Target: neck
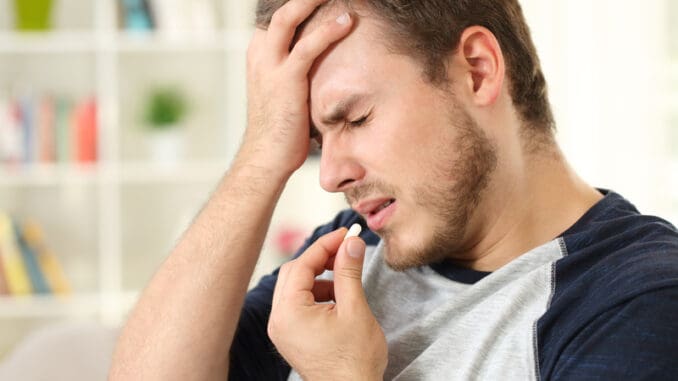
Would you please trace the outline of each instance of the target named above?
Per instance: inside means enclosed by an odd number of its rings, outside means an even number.
[[[466,267],[481,271],[494,271],[534,248],[553,240],[575,223],[583,214],[602,198],[601,194],[578,177],[565,160],[557,146],[553,144],[546,155],[543,150],[538,154],[526,154],[522,160],[514,161],[512,167],[500,170],[485,194],[485,198],[469,226],[469,246],[461,256],[455,256],[454,260]]]

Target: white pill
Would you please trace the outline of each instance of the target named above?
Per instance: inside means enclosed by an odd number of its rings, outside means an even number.
[[[362,229],[360,224],[356,223],[354,223],[347,232],[344,238],[344,240],[348,239],[350,237],[355,237],[359,235]]]

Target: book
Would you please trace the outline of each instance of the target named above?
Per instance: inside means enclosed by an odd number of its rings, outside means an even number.
[[[23,222],[22,231],[25,242],[28,247],[32,249],[36,256],[40,269],[46,280],[51,291],[55,294],[60,295],[71,293],[71,286],[59,261],[55,254],[45,245],[44,236],[41,226],[36,222],[31,220],[27,220]]]
[[[149,0],[151,7],[156,22],[155,25],[159,34],[170,40],[183,40],[189,37],[193,37],[209,39],[216,35],[217,27],[216,15],[217,11],[213,0],[195,0],[191,1],[177,0]]]
[[[78,106],[75,111],[75,118],[76,156],[77,163],[89,163],[97,161],[97,106],[95,100],[92,98],[85,101]]]
[[[34,114],[33,99],[30,97],[24,97],[19,103],[19,115],[22,130],[23,146],[23,156],[22,161],[25,163],[30,163],[35,161],[35,140],[36,134],[34,122]]]
[[[21,253],[24,265],[29,279],[30,279],[33,292],[42,294],[51,292],[49,287],[38,262],[36,254],[32,248],[28,246],[18,225],[14,222],[14,231],[16,235],[16,241]]]
[[[0,160],[7,163],[19,163],[23,158],[22,129],[21,120],[20,107],[17,101],[10,98],[0,97]]]
[[[56,161],[62,163],[71,161],[73,157],[72,152],[72,132],[73,128],[72,117],[72,104],[70,100],[66,98],[61,97],[56,99],[55,104],[54,139],[55,137],[55,155]]]
[[[154,28],[154,24],[153,19],[148,2],[144,0],[120,0],[120,10],[121,10],[123,26],[127,30],[139,32],[149,31]]]
[[[14,295],[24,295],[32,293],[31,283],[27,273],[23,262],[22,255],[16,241],[16,236],[11,217],[6,213],[0,211],[0,251],[2,256],[5,278],[7,282],[10,293]]]
[[[7,295],[9,294],[9,290],[7,282],[5,276],[5,272],[2,257],[2,251],[0,248],[0,295]]]
[[[8,138],[10,133],[11,116],[10,111],[10,105],[9,100],[4,94],[0,93],[0,160],[8,160],[10,150],[12,150],[12,147]]]
[[[55,131],[54,129],[55,119],[54,100],[49,96],[45,96],[40,100],[37,112],[37,157],[40,162],[55,162]]]

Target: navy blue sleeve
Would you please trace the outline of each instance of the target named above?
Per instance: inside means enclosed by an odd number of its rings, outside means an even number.
[[[552,377],[546,376],[545,379],[564,380],[675,380],[678,374],[678,287],[673,286],[646,292],[601,314],[591,321],[572,339],[561,353],[553,370]]]
[[[627,201],[617,194],[610,192],[563,235],[564,248],[568,254],[554,265],[555,282],[549,308],[539,320],[537,326],[538,370],[542,380],[663,380],[676,379],[678,372],[678,252],[678,231],[669,223],[657,217],[642,215]]]
[[[257,286],[247,294],[230,352],[230,361],[229,380],[286,380],[291,370],[289,366],[277,352],[267,334],[267,328],[273,293],[277,279],[279,269],[276,269],[272,274],[262,277]],[[364,224],[359,215],[349,209],[338,214],[333,221],[316,229],[297,252],[295,257],[299,256],[319,237],[343,226],[347,227],[356,222]]]

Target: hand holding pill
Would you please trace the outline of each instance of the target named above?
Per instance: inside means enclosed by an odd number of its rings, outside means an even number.
[[[268,329],[269,335],[283,357],[306,379],[382,379],[387,360],[387,348],[384,334],[369,307],[362,286],[362,269],[364,257],[365,243],[359,236],[362,227],[356,224],[348,230],[343,228],[330,233],[317,240],[299,257],[281,267],[273,298],[273,302]],[[328,269],[334,270],[334,281],[317,280],[316,276]],[[328,368],[328,358],[335,362]]]

